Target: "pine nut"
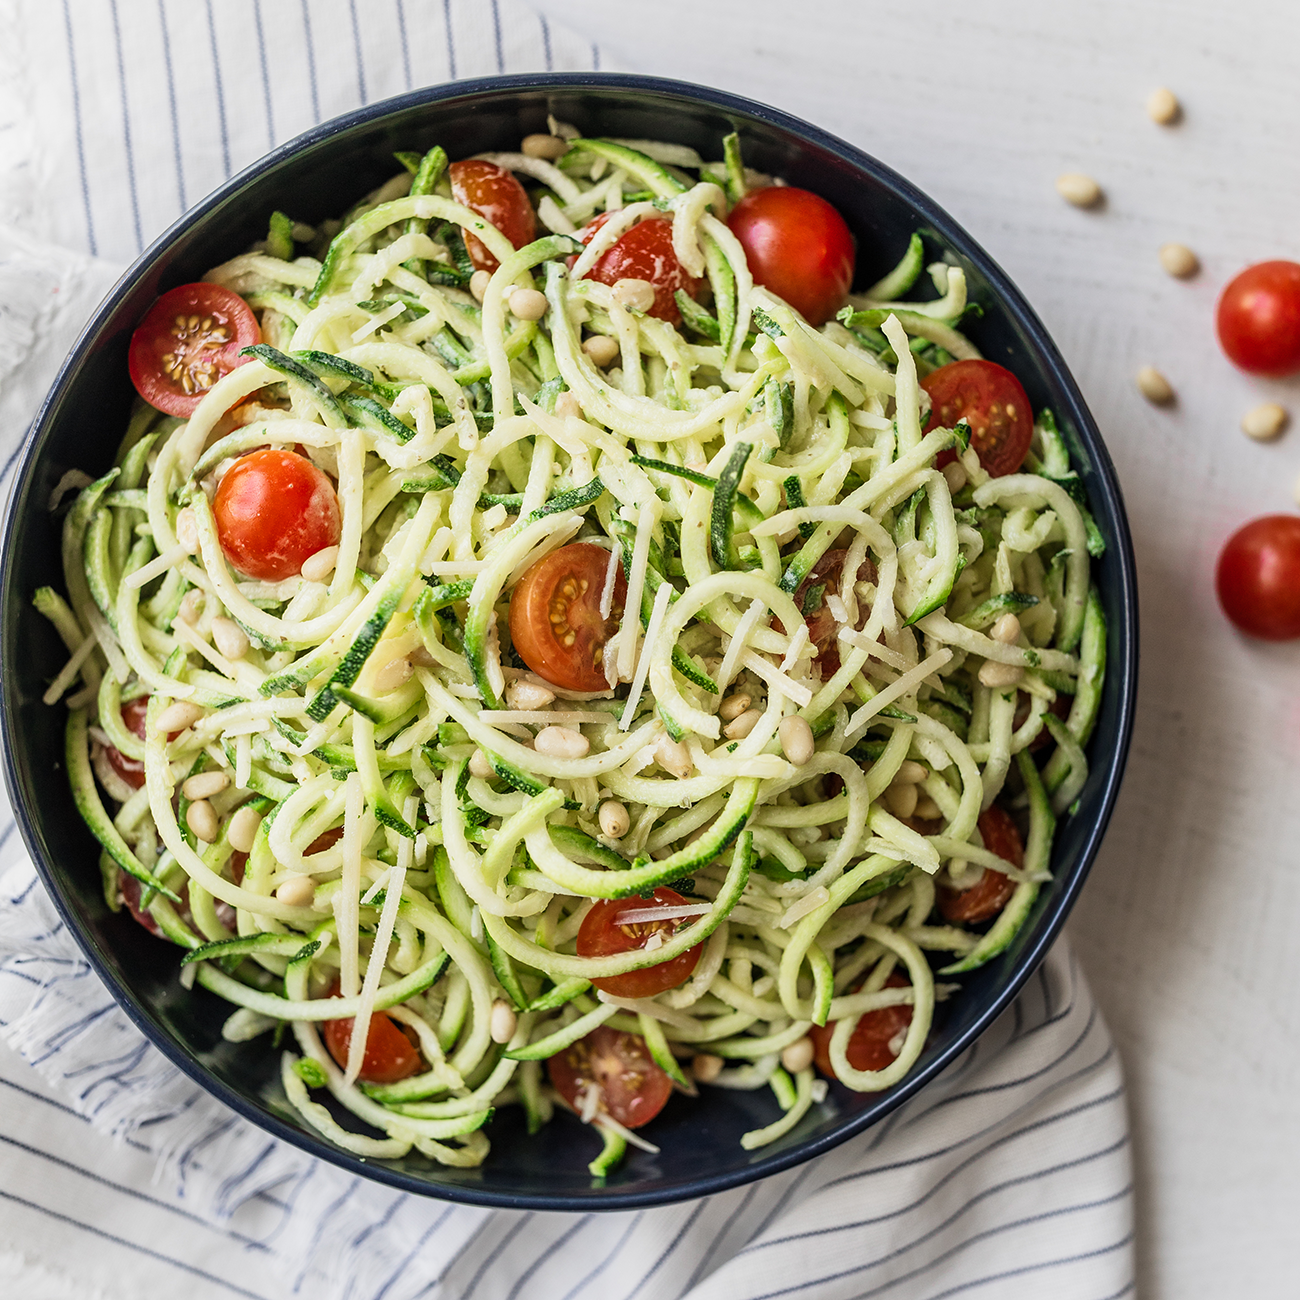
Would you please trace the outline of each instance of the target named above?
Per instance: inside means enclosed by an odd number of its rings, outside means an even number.
[[[246,805],[237,810],[231,818],[227,832],[227,839],[233,850],[242,853],[250,853],[253,849],[262,820],[261,816],[253,807]]]
[[[568,151],[568,143],[561,137],[544,133],[526,135],[521,144],[521,151],[525,156],[553,162]]]
[[[913,760],[905,760],[900,766],[893,779],[893,784],[918,784],[926,780],[929,775],[928,769],[922,764]]]
[[[182,792],[185,798],[192,801],[206,800],[226,789],[230,783],[230,776],[220,769],[198,773],[188,778],[182,785]]]
[[[919,796],[916,784],[907,783],[905,784],[891,784],[884,793],[884,800],[890,812],[900,819],[911,817],[915,811]]]
[[[517,1015],[513,1007],[504,999],[496,999],[492,1005],[489,1024],[492,1041],[499,1044],[505,1044],[513,1038],[517,1027]]]
[[[508,684],[505,694],[506,701],[511,709],[523,711],[538,710],[548,706],[556,698],[553,692],[541,684],[522,680]]]
[[[689,778],[693,765],[689,750],[684,741],[675,741],[665,734],[657,741],[654,752],[655,761],[666,771],[680,779]]]
[[[702,1083],[710,1083],[717,1079],[725,1064],[723,1058],[707,1053],[697,1053],[692,1060],[691,1071],[695,1080]]]
[[[620,839],[627,834],[630,827],[630,817],[627,807],[619,800],[607,800],[601,804],[599,811],[599,823],[603,834],[609,839]]]
[[[1200,268],[1199,260],[1194,252],[1183,244],[1173,242],[1162,245],[1159,251],[1159,258],[1163,268],[1169,274],[1177,278],[1187,278],[1195,274]]]
[[[318,551],[309,557],[301,566],[301,576],[308,581],[323,582],[336,567],[339,554],[339,546],[329,546]]]
[[[784,1068],[791,1073],[798,1073],[808,1068],[812,1063],[814,1055],[814,1047],[810,1037],[804,1036],[787,1046],[781,1054],[781,1062]]]
[[[237,661],[243,658],[248,652],[250,645],[248,637],[234,620],[218,615],[212,622],[212,637],[218,651],[228,660]]]
[[[583,413],[581,405],[575,394],[568,390],[564,390],[558,395],[555,402],[555,415],[560,418],[581,418]]]
[[[168,735],[187,729],[204,716],[205,712],[201,707],[187,700],[177,700],[165,707],[158,716],[157,721],[158,730]]]
[[[719,717],[725,722],[731,722],[747,710],[752,702],[750,694],[736,693],[725,698],[719,707],[718,712]]]
[[[176,531],[178,543],[185,549],[187,553],[193,555],[199,551],[197,524],[193,509],[185,506],[178,514],[176,520]]]
[[[276,889],[276,899],[289,906],[298,907],[310,906],[314,900],[315,892],[315,882],[312,877],[305,875],[295,875],[285,879]]]
[[[1249,410],[1243,417],[1241,423],[1242,430],[1251,438],[1262,441],[1270,440],[1278,436],[1287,425],[1289,418],[1288,410],[1276,403],[1264,403]]]
[[[395,656],[374,673],[373,682],[374,689],[381,695],[390,693],[400,688],[410,681],[414,673],[414,668],[409,659],[403,656]]]
[[[620,348],[618,342],[610,336],[595,334],[588,337],[582,344],[582,348],[594,365],[602,369],[610,365],[620,355]]]
[[[815,751],[815,742],[811,727],[807,720],[797,715],[791,715],[782,719],[779,728],[779,734],[782,748],[788,761],[797,766],[802,766],[811,760]]]
[[[723,728],[723,735],[730,740],[739,740],[748,736],[763,715],[758,709],[748,709]]]
[[[1093,178],[1079,173],[1064,173],[1056,179],[1056,188],[1059,195],[1075,207],[1088,208],[1097,204],[1102,196],[1101,188]]]
[[[477,778],[486,780],[491,779],[495,776],[495,772],[486,754],[480,749],[476,749],[469,761],[468,767],[471,775]]]
[[[653,284],[647,280],[635,278],[623,278],[616,282],[611,293],[614,300],[630,310],[647,312],[654,306],[656,290]]]
[[[1175,392],[1163,374],[1151,366],[1145,366],[1137,373],[1137,385],[1143,396],[1154,405],[1165,405],[1171,403],[1175,397]]]
[[[586,755],[590,748],[590,742],[581,732],[569,727],[551,725],[543,728],[537,735],[534,742],[534,748],[539,754],[565,759],[577,759]]]
[[[188,827],[198,840],[209,844],[216,840],[218,832],[218,819],[212,806],[205,798],[191,803],[186,812],[186,822]]]
[[[928,795],[920,795],[913,813],[915,817],[925,820],[938,820],[942,818],[942,812],[938,804]]]
[[[978,679],[982,685],[995,689],[1003,689],[1018,684],[1024,676],[1024,670],[1022,666],[1001,663],[993,660],[986,660],[979,670]]]
[[[509,309],[516,318],[522,321],[537,321],[544,317],[548,308],[548,302],[544,294],[533,288],[518,288],[511,293],[508,300]]]
[[[945,465],[941,471],[948,486],[950,494],[956,494],[968,483],[968,476],[965,468],[960,461],[954,460]]]
[[[469,285],[470,291],[475,300],[482,304],[492,274],[485,270],[476,270],[471,277]]]
[[[1175,123],[1181,115],[1181,105],[1172,91],[1165,87],[1161,87],[1151,92],[1147,100],[1146,108],[1149,118],[1154,122],[1161,125],[1169,125]]]
[[[176,615],[177,620],[187,625],[193,626],[197,622],[205,603],[205,594],[200,588],[193,588],[186,593],[181,602]]]
[[[990,637],[997,642],[1008,645],[1014,645],[1018,640],[1021,633],[1021,626],[1018,618],[1014,613],[1008,612],[997,619],[990,630]]]

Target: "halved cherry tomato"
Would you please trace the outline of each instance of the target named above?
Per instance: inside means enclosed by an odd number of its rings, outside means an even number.
[[[797,589],[793,598],[796,605],[804,614],[811,640],[818,650],[814,668],[824,682],[839,670],[841,663],[838,635],[841,625],[831,612],[826,600],[827,592],[838,595],[847,550],[837,549],[826,552],[816,563]],[[857,581],[875,583],[877,576],[876,567],[869,557],[858,568]],[[858,627],[862,627],[869,616],[870,606],[860,599]]]
[[[985,470],[994,478],[1017,472],[1029,450],[1033,428],[1032,408],[1022,385],[1013,373],[998,364],[983,360],[963,360],[940,367],[921,380],[921,386],[930,396],[933,404],[925,432],[937,427],[952,427],[964,417],[971,428],[971,441]],[[939,468],[957,458],[952,448],[940,453],[935,462]]]
[[[1217,333],[1225,353],[1236,365],[1253,374],[1281,378],[1300,370],[1300,264],[1285,260],[1273,260],[1254,265],[1243,271],[1228,284],[1219,301],[1216,314]]]
[[[523,187],[511,172],[491,162],[471,159],[450,164],[449,175],[452,192],[455,199],[484,217],[519,249],[533,241],[536,229],[534,212]],[[475,235],[466,233],[464,238],[467,252],[476,268],[493,272],[500,263]]]
[[[855,266],[854,240],[843,218],[831,204],[816,194],[795,187],[773,186],[751,192],[739,201],[728,217],[727,224],[743,248],[753,280],[785,300],[815,326],[829,319],[844,303],[852,282]]]
[[[891,1064],[898,1054],[889,1046],[897,1036],[908,1028],[912,1020],[913,1006],[904,1004],[879,1009],[862,1015],[849,1041],[846,1052],[848,1062],[854,1069],[862,1071],[879,1071]],[[814,1026],[808,1031],[814,1045],[814,1060],[819,1070],[829,1078],[837,1078],[831,1063],[830,1042],[837,1021],[830,1021],[824,1027]],[[905,987],[911,982],[895,971],[886,979],[885,988]]]
[[[638,1128],[652,1120],[662,1109],[672,1091],[671,1079],[654,1063],[642,1037],[601,1025],[564,1051],[548,1059],[547,1070],[552,1084],[570,1106],[581,1113],[585,1095],[591,1087],[599,1088],[600,1100],[599,1109],[627,1128]]]
[[[127,364],[134,387],[147,402],[173,416],[188,417],[217,380],[246,361],[238,355],[242,349],[261,341],[260,329],[251,307],[235,292],[215,284],[197,283],[177,287],[157,299],[131,337]]]
[[[1000,912],[1015,891],[1015,882],[1002,872],[986,868],[977,883],[969,888],[958,890],[943,886],[939,887],[937,900],[940,912],[949,922],[974,924],[988,920]],[[986,848],[1016,868],[1023,866],[1024,847],[1019,831],[1010,815],[999,806],[994,805],[980,813],[978,826]]]
[[[161,929],[151,913],[141,907],[143,889],[140,882],[123,870],[119,869],[118,880],[119,892],[133,919],[153,935],[161,937]]]
[[[394,1020],[383,1011],[374,1011],[371,1016],[362,1064],[358,1077],[363,1081],[375,1083],[391,1083],[412,1076],[422,1068],[422,1057]],[[350,1018],[323,1022],[322,1028],[325,1045],[340,1068],[346,1069],[355,1020]],[[337,996],[337,987],[329,996]]]
[[[698,291],[700,281],[688,273],[677,258],[672,241],[672,220],[666,217],[651,217],[631,227],[598,260],[585,278],[612,286],[622,279],[636,279],[648,281],[655,286],[655,301],[648,314],[676,325],[682,318],[674,294],[680,289],[693,298]],[[611,214],[601,213],[581,231],[578,236],[584,244],[588,244]]]
[[[282,448],[266,448],[247,454],[232,465],[218,485],[213,508],[218,538],[228,562],[244,575],[266,581],[280,581],[298,574],[305,560],[322,549],[337,544],[341,531],[341,512],[330,478],[307,458]]]
[[[144,762],[128,757],[112,746],[105,746],[104,753],[106,759],[115,772],[123,781],[134,789],[141,789],[145,783]],[[149,696],[142,694],[122,704],[121,713],[125,727],[143,741],[146,734],[145,725]]]
[[[687,900],[670,888],[660,886],[653,891],[653,901],[634,896],[628,899],[598,901],[586,915],[577,934],[576,949],[578,955],[586,957],[606,956],[646,948],[654,935],[662,935],[661,943],[672,937],[683,922],[672,920],[647,921],[624,925],[618,921],[623,914],[656,906],[682,906]],[[702,942],[672,959],[621,975],[593,979],[592,984],[613,996],[627,998],[650,997],[682,984],[695,969],[703,948]]]
[[[1300,637],[1300,517],[1293,515],[1272,515],[1253,520],[1237,531],[1224,546],[1217,565],[1216,586],[1221,607],[1235,626],[1249,635],[1267,640],[1287,640]]]
[[[620,625],[627,588],[620,566],[617,570],[610,617],[601,616],[600,604],[610,560],[610,551],[590,543],[576,543],[557,549],[529,568],[518,582],[510,598],[510,634],[516,651],[533,672],[562,688],[585,692],[609,689],[603,666],[603,648]]]

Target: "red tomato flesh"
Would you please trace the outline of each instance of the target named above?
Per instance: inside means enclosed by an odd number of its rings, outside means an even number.
[[[654,1063],[642,1037],[601,1025],[564,1051],[548,1059],[547,1068],[551,1083],[569,1105],[581,1114],[585,1096],[591,1087],[599,1088],[600,1102],[598,1112],[603,1111],[621,1125],[633,1129],[644,1126],[661,1111],[672,1091],[671,1079]]]
[[[240,350],[260,341],[260,329],[253,311],[237,293],[216,284],[196,283],[175,288],[157,299],[131,337],[127,364],[133,384],[147,402],[173,416],[188,417],[216,382],[247,359],[239,357]]]
[[[838,635],[842,624],[837,622],[826,601],[827,594],[839,594],[847,549],[834,549],[824,554],[801,583],[793,597],[795,604],[804,614],[811,640],[818,650],[815,667],[820,678],[825,682],[839,670],[841,663]],[[876,582],[877,573],[874,563],[868,558],[858,567],[857,582]],[[870,612],[870,606],[860,599],[858,627],[864,626]],[[813,596],[818,588],[822,588],[820,594]],[[776,620],[779,630],[785,631]]]
[[[128,757],[112,746],[105,746],[104,755],[116,774],[133,789],[141,789],[145,783],[145,769],[142,761]],[[127,701],[121,708],[122,719],[127,729],[143,741],[146,734],[145,725],[149,696],[144,694]]]
[[[280,581],[298,574],[304,561],[320,550],[338,543],[341,531],[341,512],[330,478],[309,460],[293,452],[277,448],[264,448],[240,458],[227,472],[219,483],[213,508],[218,538],[227,561],[244,575],[264,581]]]
[[[754,191],[740,200],[727,218],[727,224],[743,248],[753,279],[790,304],[813,325],[821,325],[844,304],[853,278],[855,263],[854,239],[842,217],[828,201],[810,192],[787,186],[774,186]]]
[[[674,295],[680,289],[694,299],[701,281],[686,272],[677,258],[672,241],[672,220],[666,217],[652,217],[635,225],[622,235],[607,252],[600,257],[585,278],[612,286],[622,279],[637,279],[647,281],[655,286],[655,301],[648,314],[675,325],[681,322],[681,314]],[[602,212],[578,236],[584,244],[589,243],[611,214]]]
[[[899,1005],[868,1012],[861,1016],[847,1046],[846,1055],[850,1066],[859,1071],[879,1071],[892,1064],[897,1054],[889,1044],[911,1024],[913,1009],[912,1005]],[[819,1070],[829,1078],[837,1078],[831,1063],[830,1042],[837,1021],[832,1021],[821,1027],[815,1025],[808,1031],[814,1045],[814,1060]],[[910,982],[896,971],[886,979],[885,988],[906,987]]]
[[[516,585],[510,599],[510,634],[516,651],[534,673],[565,689],[587,692],[608,690],[603,663],[603,648],[619,627],[626,597],[626,585],[620,565],[617,570],[611,615],[606,618],[599,613],[611,552],[592,543],[575,543],[555,550],[528,569]]]
[[[953,923],[979,923],[990,919],[1001,911],[1015,891],[1015,883],[1002,872],[986,868],[976,884],[960,891],[942,885],[937,892],[938,907],[944,918]],[[1023,842],[1014,821],[1004,809],[995,804],[980,814],[978,826],[986,848],[1016,868],[1023,866]]]
[[[1226,615],[1239,630],[1251,636],[1268,640],[1288,640],[1300,637],[1300,515],[1275,515],[1259,518],[1243,526],[1228,540],[1219,558],[1216,576],[1217,596]]]
[[[392,1083],[416,1074],[421,1069],[422,1061],[419,1053],[392,1018],[382,1011],[375,1011],[371,1017],[359,1079],[374,1083]],[[340,1068],[346,1070],[354,1024],[354,1019],[327,1020],[322,1026],[324,1041],[331,1055]]]
[[[1227,285],[1219,301],[1216,316],[1217,331],[1224,353],[1239,367],[1251,373],[1276,378],[1286,377],[1300,370],[1300,264],[1285,260],[1274,260],[1257,264],[1244,270]]]
[[[576,952],[583,957],[608,956],[646,948],[654,935],[662,935],[662,943],[673,937],[679,927],[690,921],[669,919],[620,924],[619,919],[623,914],[658,906],[680,906],[688,901],[669,887],[657,887],[652,900],[636,897],[626,899],[598,901],[584,918],[576,940]],[[592,984],[613,996],[628,998],[650,997],[682,984],[694,971],[703,948],[701,942],[673,959],[621,975],[594,979]]]
[[[518,250],[534,240],[536,228],[534,212],[523,187],[511,172],[493,163],[482,160],[466,160],[450,164],[449,175],[453,197],[482,216],[508,239]],[[466,249],[476,269],[494,271],[500,262],[473,234],[464,233]]]
[[[1033,429],[1032,409],[1024,388],[1014,374],[998,364],[982,360],[963,360],[940,367],[921,380],[921,387],[931,396],[932,406],[925,433],[937,427],[953,427],[964,417],[971,428],[971,443],[979,456],[981,466],[994,478],[1017,472],[1029,450]],[[935,458],[938,468],[956,459],[955,450],[949,448]]]

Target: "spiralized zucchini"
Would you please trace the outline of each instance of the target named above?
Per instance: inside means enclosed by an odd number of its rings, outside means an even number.
[[[957,328],[968,304],[961,270],[934,265],[935,299],[906,301],[925,259],[917,236],[895,271],[819,329],[754,282],[723,216],[747,183],[734,140],[716,165],[676,146],[575,140],[556,166],[512,153],[492,156],[538,186],[547,234],[521,250],[449,193],[440,149],[419,159],[335,226],[312,232],[276,214],[269,240],[208,273],[258,312],[263,342],[182,421],[139,405],[111,472],[80,490],[64,520],[65,593],[36,593],[72,655],[46,699],[68,693],[67,763],[79,809],[102,845],[105,891],[188,951],[180,975],[236,1005],[226,1036],[240,1040],[289,1023],[298,1049],[283,1056],[284,1089],[305,1122],[356,1154],[479,1164],[493,1107],[520,1103],[535,1128],[553,1109],[539,1064],[600,1024],[635,1034],[688,1091],[692,1056],[714,1058],[708,1086],[773,1089],[773,1122],[744,1138],[754,1148],[790,1132],[827,1088],[790,1047],[830,1021],[829,1058],[845,1087],[879,1091],[905,1078],[922,1052],[947,976],[975,968],[1011,943],[1048,874],[1052,828],[1082,790],[1104,666],[1105,624],[1088,572],[1100,542],[1050,412],[1041,413],[1024,470],[990,480],[961,427],[926,431],[925,373],[978,352]],[[209,501],[232,460],[263,446],[298,448],[336,480],[343,525],[336,568],[319,580],[249,581],[226,563]],[[574,539],[607,549],[627,581],[627,613],[604,653],[609,690],[578,696],[537,679],[509,644],[509,593],[530,565]],[[666,213],[679,261],[710,286],[709,306],[686,300],[681,327],[627,307],[609,286],[581,277],[623,228]],[[598,957],[578,955],[574,939],[594,899],[626,899],[632,909],[670,882],[689,904],[660,946]],[[419,1044],[420,1071],[396,1083],[357,1083],[366,1026],[385,1011]],[[990,869],[1013,881],[1013,896],[990,929],[934,917],[937,889],[971,888]],[[648,999],[613,999],[590,984],[686,953],[703,951],[685,983]],[[855,1070],[845,1053],[861,1017],[902,1005],[912,1011],[884,1069]],[[978,821],[995,800],[1018,816],[1028,847],[1018,869],[984,845]],[[214,838],[198,840],[182,785],[213,772]],[[605,1133],[601,1175],[636,1138],[588,1098],[581,1111]],[[469,291],[464,236],[472,234],[500,261],[479,301]],[[356,1018],[347,1067],[324,1050],[322,1022]],[[229,658],[213,641],[216,617],[239,625],[249,649]],[[546,724],[582,737],[572,756],[532,746]],[[515,319],[510,291],[541,288],[544,319]],[[616,214],[587,251],[568,234],[602,210]],[[618,343],[618,358],[602,371],[581,344],[603,334]],[[836,631],[818,650],[804,617],[825,608]],[[145,739],[123,719],[123,704],[148,696]],[[109,753],[144,764],[143,789],[125,781]],[[625,834],[602,832],[601,806],[623,804]]]

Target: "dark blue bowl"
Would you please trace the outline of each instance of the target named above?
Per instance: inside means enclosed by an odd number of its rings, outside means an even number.
[[[214,1095],[266,1130],[355,1173],[417,1193],[499,1207],[569,1210],[638,1208],[716,1192],[804,1162],[869,1127],[926,1085],[1004,1010],[1043,957],[1079,892],[1111,813],[1130,740],[1136,679],[1137,603],[1130,537],[1112,463],[1074,381],[1039,319],[998,266],[944,211],[892,170],[839,139],[777,111],[721,92],[664,80],[616,75],[556,74],[462,82],[415,92],[331,121],[273,152],[202,202],[148,249],[101,306],[67,359],[32,431],[7,523],[3,559],[3,721],[7,786],[28,848],[65,921],[125,1011],[162,1052]],[[112,461],[133,395],[126,363],[129,335],[157,294],[199,276],[264,235],[269,213],[278,208],[311,223],[336,215],[393,172],[392,152],[444,145],[454,157],[516,146],[522,135],[544,129],[548,109],[591,135],[671,140],[720,157],[722,136],[738,130],[747,163],[824,195],[843,213],[859,242],[859,284],[870,284],[897,260],[914,230],[925,233],[929,253],[956,259],[985,315],[970,330],[984,354],[1015,370],[1037,409],[1050,404],[1060,421],[1108,548],[1093,570],[1109,622],[1108,671],[1087,786],[1057,835],[1053,878],[1011,949],[965,980],[964,991],[941,1006],[926,1050],[908,1079],[888,1092],[861,1096],[837,1088],[782,1140],[753,1154],[740,1148],[740,1135],[777,1117],[771,1094],[707,1091],[698,1101],[676,1096],[652,1127],[661,1155],[634,1154],[603,1186],[593,1186],[585,1168],[596,1139],[566,1114],[531,1138],[513,1107],[491,1125],[492,1153],[480,1170],[447,1169],[416,1158],[360,1161],[303,1127],[281,1093],[276,1054],[263,1041],[230,1045],[219,1036],[229,1005],[200,990],[187,993],[178,985],[176,952],[103,903],[96,845],[74,811],[61,758],[63,710],[42,705],[41,693],[66,652],[29,601],[37,586],[62,586],[57,532],[45,507],[52,488],[69,467],[100,474]]]

